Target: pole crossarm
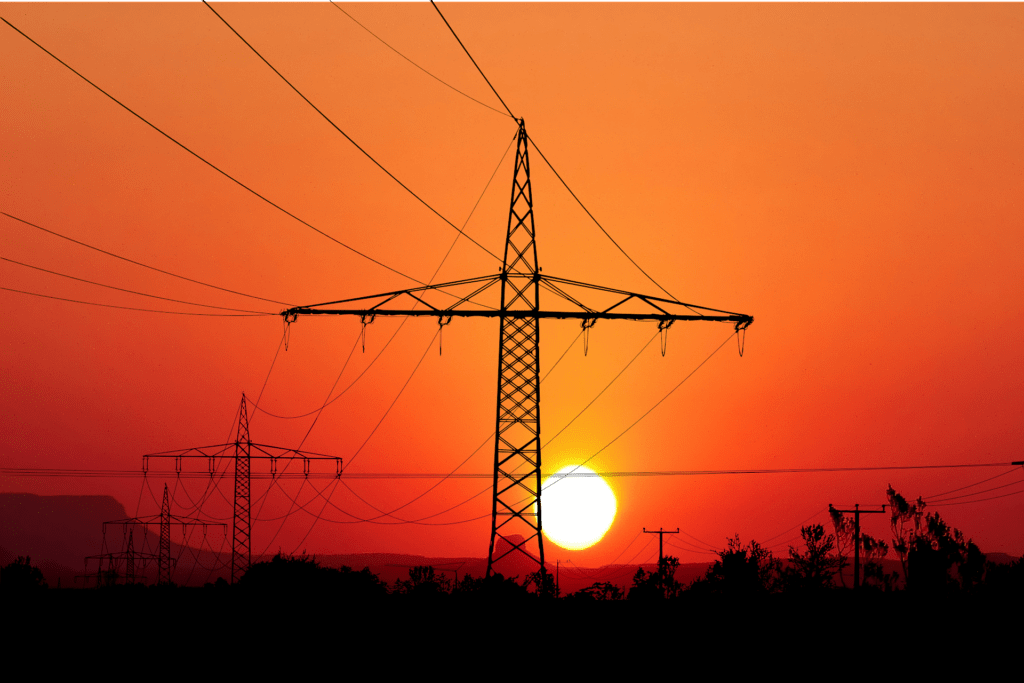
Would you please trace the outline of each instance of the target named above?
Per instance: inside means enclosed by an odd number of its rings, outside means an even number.
[[[739,328],[745,328],[753,322],[753,316],[632,292],[541,274],[511,273],[484,276],[428,286],[290,308],[281,313],[287,322],[295,321],[299,315],[354,315],[368,322],[377,316],[430,317],[573,319],[584,321],[611,320],[653,321],[670,324],[677,321],[733,322]],[[504,281],[524,280],[537,282],[542,289],[569,305],[555,309],[525,310],[502,310],[473,299]],[[454,295],[457,301],[443,306],[430,304],[427,294],[442,291]],[[582,294],[573,293],[574,288],[597,294],[605,301],[584,303]],[[446,290],[468,287],[472,290],[460,296]],[[422,310],[406,305],[413,302],[423,305]],[[372,305],[356,307],[344,304],[368,303]]]

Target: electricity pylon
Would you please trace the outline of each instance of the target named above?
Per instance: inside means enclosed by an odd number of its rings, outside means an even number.
[[[219,458],[234,460],[234,494],[232,562],[231,582],[235,583],[249,569],[251,562],[251,530],[252,524],[250,502],[251,460],[269,460],[272,479],[280,476],[277,470],[278,460],[290,461],[301,460],[303,464],[303,477],[310,477],[310,464],[314,461],[333,461],[335,465],[334,477],[341,477],[342,459],[334,456],[262,444],[253,443],[250,436],[246,398],[243,392],[240,408],[235,441],[230,443],[149,454],[143,456],[143,474],[149,473],[149,458],[174,458],[176,475],[180,476],[182,472],[182,460],[189,458],[207,458],[210,479],[214,477],[217,469],[216,462]]]
[[[106,577],[115,583],[122,561],[125,568],[125,585],[131,585],[135,583],[135,574],[136,568],[143,568],[150,562],[158,559],[155,554],[134,550],[133,533],[134,529],[125,526],[126,533],[124,544],[125,549],[119,552],[108,552],[106,544],[106,525],[114,523],[124,523],[132,520],[118,520],[103,523],[103,540],[101,546],[101,554],[85,557],[85,573],[79,576],[84,579],[95,577],[97,581],[97,587],[101,586],[101,581]],[[97,560],[97,572],[89,573],[88,569],[90,560]],[[103,566],[105,560],[109,568],[104,573]]]
[[[504,254],[500,273],[445,283],[287,309],[281,313],[286,323],[294,322],[301,315],[358,315],[364,327],[377,316],[433,316],[442,327],[456,317],[491,317],[500,319],[499,359],[491,530],[487,573],[489,577],[496,562],[512,552],[520,552],[544,568],[544,555],[541,516],[540,319],[580,319],[585,337],[597,320],[619,319],[657,322],[663,336],[663,350],[668,329],[675,321],[704,321],[733,322],[740,333],[754,321],[749,316],[542,274],[537,257],[528,143],[524,119],[518,119],[517,149]],[[492,288],[500,288],[500,308],[496,309],[472,300]],[[543,310],[540,305],[541,288],[562,300],[563,309]],[[433,291],[454,298],[454,303],[433,306],[427,299]],[[580,297],[604,298],[603,305],[586,305]],[[508,544],[496,557],[496,540],[502,539]],[[536,538],[536,557],[526,547]],[[409,306],[410,300],[426,307],[418,310]]]
[[[113,520],[103,522],[103,536],[105,545],[107,525],[121,525],[128,529],[138,525],[144,528],[151,526],[159,526],[160,532],[158,552],[156,556],[157,566],[157,584],[161,585],[170,583],[171,573],[176,563],[175,559],[170,557],[171,524],[181,524],[183,532],[189,526],[201,526],[205,538],[207,527],[214,526],[225,527],[225,523],[209,521],[193,517],[172,515],[170,511],[170,500],[168,487],[165,483],[160,515],[154,515]],[[125,558],[132,555],[140,555],[129,549]],[[94,559],[102,556],[92,556],[88,559]],[[131,530],[127,538],[132,539]],[[148,560],[152,558],[147,555]]]

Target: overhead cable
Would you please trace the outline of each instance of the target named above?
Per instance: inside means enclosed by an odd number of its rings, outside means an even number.
[[[384,352],[395,338],[409,319],[404,317],[391,337],[368,365],[352,383],[336,396],[331,398],[331,394],[341,377],[347,364],[342,369],[335,381],[325,403],[319,408],[300,415],[287,416],[273,414],[263,409],[257,404],[255,408],[273,417],[280,419],[298,419],[315,414],[319,415],[325,408],[336,401],[355,385]],[[464,231],[496,174],[517,136],[513,137],[487,182],[484,188],[464,222],[462,227]],[[459,233],[455,237],[441,261],[429,280],[428,285],[432,283],[463,233]],[[413,307],[419,306],[418,300]]]
[[[636,262],[597,220],[568,185],[544,154],[533,138],[528,135],[530,141],[541,157],[570,194],[605,235],[622,254],[649,280],[670,298],[678,303],[682,303],[677,298],[661,285]]]
[[[290,212],[218,167],[158,127],[97,85],[35,41],[1,16],[1,20],[73,73],[151,128],[182,149],[215,171],[274,208],[304,225],[315,232],[344,248],[394,273],[419,284],[425,284],[419,280],[385,264],[374,258],[355,249]]]
[[[441,214],[389,171],[336,124],[320,109],[305,96],[235,29],[204,0],[204,4],[255,54],[297,94],[337,131],[343,136],[365,156],[424,206],[442,220],[496,260],[501,261],[501,258],[496,255],[474,239],[463,233],[461,229]]]
[[[529,140],[545,162],[566,189],[605,235],[626,258],[646,277],[674,301],[679,302],[679,300],[655,280],[629,255],[597,220],[572,190],[546,157],[533,138],[528,135]],[[484,73],[435,3],[431,0],[431,3],[473,64],[488,85],[511,116],[516,118]]]
[[[125,310],[176,315],[211,317],[259,317],[272,315],[276,316],[276,313],[210,313],[192,312],[172,311],[122,306],[79,300],[37,293],[5,287],[0,287],[1,290],[67,302]]]
[[[94,246],[40,226],[8,213],[0,211],[2,215],[52,235],[123,261],[169,276],[217,290],[257,300],[288,306],[293,306],[294,304],[274,300],[237,291],[214,285],[158,268]]]
[[[0,257],[0,260],[50,274],[101,287],[136,295],[177,303],[207,308],[236,312],[274,315],[274,312],[255,311],[243,309],[238,309],[199,303],[159,296],[136,291],[96,282],[35,266],[4,257]]]
[[[510,116],[516,120],[515,116],[495,89],[463,43],[435,3],[431,0],[431,3],[449,29],[473,64],[492,90]]]
[[[388,43],[364,25],[343,9],[333,0],[330,1],[335,7],[368,33],[381,43],[421,71],[457,93],[491,110],[504,116],[505,113],[471,96],[448,83],[415,62]]]

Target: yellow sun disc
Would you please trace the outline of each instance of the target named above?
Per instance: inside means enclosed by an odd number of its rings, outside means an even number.
[[[559,470],[556,475],[550,476],[544,481],[541,498],[543,532],[546,537],[560,547],[572,550],[580,550],[591,546],[600,541],[610,527],[615,516],[617,507],[615,495],[605,480],[587,467],[569,465]],[[572,472],[574,476],[559,476]]]

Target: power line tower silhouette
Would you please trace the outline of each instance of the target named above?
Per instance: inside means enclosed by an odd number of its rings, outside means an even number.
[[[135,554],[133,540],[133,533],[134,529],[130,529],[128,537],[126,556],[126,576],[125,574],[126,585],[134,585],[135,581]]]
[[[239,418],[234,445],[234,496],[232,562],[232,583],[238,581],[251,565],[251,537],[250,478],[251,442],[245,395],[243,391],[239,412]]]
[[[170,507],[168,486],[165,483],[159,523],[160,533],[158,555],[158,574],[157,581],[158,585],[162,585],[170,583],[171,566],[170,549]]]
[[[190,526],[201,526],[205,537],[207,527],[212,526],[225,527],[224,523],[205,520],[193,517],[175,515],[171,513],[171,499],[168,487],[165,483],[160,514],[105,521],[102,523],[103,541],[101,555],[86,557],[87,563],[91,559],[100,559],[100,573],[103,559],[108,560],[110,568],[115,568],[115,561],[130,559],[134,570],[135,558],[140,558],[145,563],[155,559],[157,564],[157,585],[169,584],[177,559],[170,557],[171,524],[181,524],[184,529]],[[156,555],[146,552],[138,552],[134,550],[133,532],[136,525],[143,528],[143,548],[147,546],[146,529],[151,526],[159,526],[159,536],[158,551]],[[119,553],[107,553],[106,533],[108,525],[121,525],[125,530],[125,535],[131,547]]]
[[[580,319],[585,337],[598,320],[656,321],[662,333],[662,353],[669,328],[676,321],[733,322],[739,334],[754,321],[752,316],[684,303],[679,301],[544,275],[538,261],[527,133],[524,120],[519,117],[515,166],[502,267],[498,274],[286,309],[281,313],[287,325],[306,315],[359,315],[364,327],[378,316],[436,316],[441,327],[456,317],[488,317],[500,320],[498,379],[491,522],[487,575],[493,574],[495,564],[510,553],[521,553],[541,568],[545,568],[541,508],[540,319]],[[500,290],[500,308],[488,307],[473,299],[495,289]],[[540,289],[559,299],[563,308],[547,310],[540,306]],[[428,299],[435,293],[456,299],[454,303],[433,305]],[[582,301],[589,296],[604,301],[601,305]]]
[[[316,477],[317,473],[311,472],[311,462],[330,461],[335,464],[334,472],[328,476],[336,478],[341,476],[342,468],[341,458],[319,453],[256,443],[252,441],[250,433],[247,400],[243,391],[235,432],[235,440],[231,443],[189,448],[143,455],[143,474],[148,477],[150,459],[173,459],[175,463],[175,474],[180,477],[182,473],[182,460],[195,458],[206,459],[208,463],[208,474],[211,479],[217,476],[218,460],[233,460],[234,497],[233,502],[233,533],[231,567],[231,583],[237,582],[251,566],[252,529],[251,506],[251,460],[267,460],[270,464],[269,477],[274,479],[289,478],[286,473],[278,473],[278,462],[303,461],[303,471],[294,475],[305,478]],[[163,528],[161,528],[161,543],[163,543]],[[165,484],[165,505],[167,489]],[[171,516],[175,520],[183,519]]]
[[[508,544],[503,555],[522,548],[536,538],[540,568],[545,566],[541,519],[540,362],[539,288],[532,189],[525,125],[520,121],[501,282],[501,313],[515,311],[533,315],[518,317],[505,315],[500,318],[499,360],[491,531],[488,555],[488,576],[493,568],[496,540],[502,537]],[[519,543],[502,531],[510,524],[528,532]],[[509,277],[513,272],[523,277]]]
[[[98,588],[105,579],[110,584],[116,583],[123,561],[125,570],[123,575],[126,585],[134,584],[136,579],[136,568],[145,568],[148,563],[158,559],[156,555],[148,552],[135,550],[133,535],[135,518],[103,522],[102,527],[103,539],[101,543],[101,554],[85,557],[85,572],[77,577],[85,579],[96,578]],[[106,536],[106,528],[108,524],[121,524],[124,532],[121,551],[117,552],[108,551]],[[97,560],[97,569],[95,573],[89,573],[88,568],[91,560]],[[108,568],[104,571],[104,561]]]

